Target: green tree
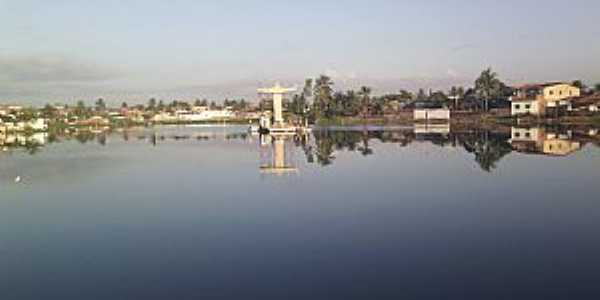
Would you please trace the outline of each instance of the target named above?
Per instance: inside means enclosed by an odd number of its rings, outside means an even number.
[[[313,95],[314,99],[313,106],[314,115],[317,120],[323,117],[323,116],[328,117],[329,111],[329,105],[332,100],[333,90],[332,86],[334,84],[330,77],[325,75],[321,75],[315,82],[313,90]]]
[[[582,91],[588,88],[587,87],[583,82],[584,81],[578,80],[574,80],[572,83],[572,85],[582,90]]]
[[[128,107],[128,106],[127,102],[122,102],[121,107],[123,109],[129,108]]]
[[[403,101],[410,101],[414,99],[414,94],[406,90],[402,89],[399,93],[399,99]]]
[[[305,81],[304,87],[302,93],[305,99],[309,99],[312,97],[313,93],[313,79],[309,78],[308,77]]]
[[[453,102],[452,104],[455,109],[458,108],[459,104],[459,101],[463,99],[465,95],[465,91],[463,87],[459,86],[460,87],[452,86],[450,90],[448,95],[452,98]]]
[[[475,84],[475,90],[476,94],[484,103],[484,111],[489,111],[489,101],[495,99],[502,97],[505,85],[498,79],[497,73],[493,72],[490,67],[482,72],[480,76],[476,79]]]
[[[415,100],[419,101],[423,101],[427,100],[427,96],[423,88],[419,89],[417,94],[415,98]]]
[[[31,107],[27,107],[25,108],[19,112],[18,117],[21,121],[29,121],[35,118],[36,118],[37,114],[36,110],[33,108]]]
[[[88,110],[86,106],[85,105],[84,101],[80,100],[81,101],[78,101],[74,110],[75,117],[76,116],[82,118],[84,118],[88,116]]]
[[[147,109],[148,110],[153,111],[157,108],[156,107],[157,102],[155,98],[151,98],[148,100]]]
[[[306,103],[305,99],[304,94],[299,94],[301,95],[294,95],[292,98],[291,106],[291,110],[295,115],[302,116],[304,115],[304,110]]]
[[[104,112],[106,109],[106,104],[103,98],[99,98],[95,103],[95,108],[97,112]]]
[[[600,83],[597,83],[596,85],[595,83],[594,90],[596,93],[600,93]]]
[[[359,114],[360,110],[360,101],[359,97],[355,91],[353,90],[348,90],[345,95],[344,100],[345,98],[344,105],[344,110],[345,114],[352,116],[355,116]]]
[[[43,118],[49,119],[53,119],[56,118],[57,113],[57,109],[52,105],[47,103],[41,111],[41,116],[42,114]]]
[[[359,91],[358,94],[361,100],[361,111],[363,118],[364,119],[366,119],[369,115],[370,117],[371,101],[371,96],[372,89],[368,87],[364,86],[362,86]]]

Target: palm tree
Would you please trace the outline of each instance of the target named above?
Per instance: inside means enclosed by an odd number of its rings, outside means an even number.
[[[364,86],[362,86],[359,91],[358,94],[360,96],[361,100],[361,110],[363,115],[363,119],[366,119],[370,112],[370,107],[371,103],[370,95],[372,91],[372,89],[368,87]]]
[[[350,115],[354,116],[359,113],[360,108],[360,104],[358,100],[358,96],[354,90],[348,90],[344,96],[345,101],[344,102],[344,106],[343,110],[346,115]]]
[[[313,92],[314,101],[313,105],[315,109],[315,118],[318,119],[325,114],[329,113],[328,108],[329,105],[332,100],[332,96],[333,92],[332,85],[334,84],[330,77],[325,75],[321,75],[315,82]]]
[[[155,109],[156,105],[156,100],[155,98],[151,98],[148,100],[147,109],[153,111]]]
[[[79,100],[74,111],[75,115],[78,117],[86,117],[87,115],[87,109],[84,102],[81,100]]]
[[[453,105],[455,110],[456,109],[458,108],[458,101],[464,97],[464,88],[459,86],[460,87],[452,86],[449,92],[449,97],[450,95],[453,99],[454,101]]]
[[[578,80],[574,80],[572,83],[572,85],[582,90],[582,91],[586,89],[588,87],[582,82],[584,81]]]
[[[306,99],[310,99],[308,98],[312,97],[313,83],[313,79],[311,78],[307,78],[306,80],[305,78],[305,83],[302,94],[305,98]]]
[[[99,98],[95,103],[96,109],[96,111],[101,112],[102,112],[106,109],[106,105],[103,98]]]
[[[489,106],[489,101],[500,96],[502,92],[504,84],[497,78],[497,73],[493,72],[490,67],[482,72],[479,78],[475,82],[475,90],[478,97],[484,101],[484,110],[488,112]]]

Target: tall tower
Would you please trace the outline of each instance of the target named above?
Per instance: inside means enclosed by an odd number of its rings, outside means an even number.
[[[263,94],[272,95],[273,103],[273,109],[274,123],[281,126],[284,122],[283,115],[283,106],[282,108],[283,96],[286,94],[296,91],[296,88],[287,88],[281,87],[279,83],[275,83],[277,84],[273,87],[269,88],[264,88],[258,89],[258,94]]]

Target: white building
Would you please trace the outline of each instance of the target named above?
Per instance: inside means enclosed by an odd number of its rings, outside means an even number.
[[[414,115],[414,120],[422,120],[426,121],[431,120],[450,120],[450,110],[446,108],[415,108],[413,113]]]
[[[205,110],[200,112],[180,111],[176,112],[176,116],[178,120],[183,121],[195,122],[200,121],[222,120],[226,120],[231,118],[234,116],[232,111],[228,109],[221,110]]]

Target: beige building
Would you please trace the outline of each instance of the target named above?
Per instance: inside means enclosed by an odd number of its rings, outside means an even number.
[[[511,115],[518,115],[526,114],[539,115],[544,115],[548,113],[550,109],[558,110],[563,109],[568,111],[572,110],[572,104],[570,99],[580,96],[581,92],[579,88],[567,83],[547,83],[543,84],[526,85],[516,88],[515,95],[511,99]]]

